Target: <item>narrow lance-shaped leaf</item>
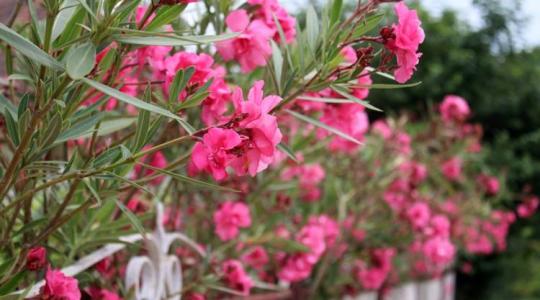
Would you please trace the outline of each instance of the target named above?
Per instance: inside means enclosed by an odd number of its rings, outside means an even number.
[[[357,144],[363,144],[355,138],[333,127],[327,125],[317,120],[294,111],[290,110],[285,110],[286,112],[290,114],[294,117],[305,122],[307,122],[316,126],[322,128],[343,138],[349,141],[353,142]]]
[[[120,209],[127,217],[140,234],[144,236],[145,232],[144,228],[138,218],[121,202],[117,199],[115,201],[117,205]]]
[[[115,98],[120,101],[125,103],[130,104],[138,108],[159,114],[173,119],[177,120],[190,135],[194,133],[195,130],[183,119],[167,110],[155,105],[143,101],[139,99],[132,96],[126,94],[118,90],[105,85],[87,78],[81,79],[87,84],[96,89],[110,96]]]
[[[382,110],[370,104],[366,101],[360,99],[348,93],[348,91],[344,88],[339,86],[333,85],[331,85],[331,89],[341,95],[350,100],[367,108],[373,110],[378,111],[382,111]]]
[[[184,175],[173,172],[168,170],[157,168],[147,164],[141,163],[137,163],[145,168],[146,168],[168,176],[170,176],[174,179],[185,182],[200,186],[206,188],[214,190],[226,191],[233,192],[239,192],[239,191],[226,187],[224,187],[206,182],[195,179]]]
[[[5,25],[0,22],[0,39],[1,39],[26,56],[30,59],[40,64],[56,70],[63,70],[64,68],[60,63],[48,54],[28,40],[17,33]]]
[[[198,90],[194,94],[190,96],[182,103],[180,105],[178,109],[184,109],[192,107],[197,106],[204,100],[208,97],[209,93],[208,90],[211,85],[213,81],[213,78],[210,78],[205,84],[205,85]]]
[[[239,33],[226,33],[221,35],[195,36],[138,36],[134,34],[125,34],[112,36],[115,40],[121,43],[139,45],[162,46],[183,46],[204,44],[217,42],[227,40],[236,37]]]
[[[296,157],[292,149],[287,145],[283,143],[279,143],[277,146],[278,149],[284,153],[290,158],[294,161],[298,163],[299,162]]]

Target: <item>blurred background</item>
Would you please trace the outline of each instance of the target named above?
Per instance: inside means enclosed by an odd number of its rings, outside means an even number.
[[[423,54],[418,70],[412,81],[421,81],[422,85],[413,88],[394,90],[373,90],[370,95],[370,101],[391,115],[403,110],[411,111],[418,117],[425,116],[446,94],[457,94],[468,100],[473,112],[473,120],[483,126],[490,165],[509,180],[512,192],[520,192],[526,187],[536,194],[540,193],[540,0],[417,0],[407,2],[420,10],[426,39],[420,50]],[[512,227],[506,252],[472,261],[472,271],[458,274],[457,300],[489,299],[498,300],[521,299],[540,299],[540,215],[529,219],[519,219]],[[310,2],[316,6],[324,1],[297,0],[293,1],[281,1],[293,10],[304,7]],[[508,199],[503,205],[512,208],[517,204]],[[380,118],[382,114],[372,114],[371,119]]]
[[[427,39],[421,47],[423,56],[414,80],[424,82],[419,86],[408,89],[372,91],[370,98],[373,103],[391,115],[403,110],[411,111],[419,117],[428,113],[447,94],[460,95],[468,100],[473,111],[473,120],[483,126],[490,164],[509,180],[511,189],[518,193],[526,187],[536,194],[540,193],[540,0],[417,0],[409,2],[420,10]],[[457,299],[470,300],[475,299],[540,299],[540,215],[529,219],[520,219],[512,228],[506,252],[488,257],[479,258],[472,262],[472,271],[458,274]],[[0,21],[7,23],[16,0],[0,0]],[[284,0],[280,2],[294,12],[310,3],[319,4],[324,0]],[[510,208],[516,204],[509,200],[504,204]],[[372,119],[383,116],[374,114]]]

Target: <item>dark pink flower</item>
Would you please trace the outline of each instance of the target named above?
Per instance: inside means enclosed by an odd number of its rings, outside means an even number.
[[[31,248],[27,254],[26,259],[26,268],[31,271],[36,271],[41,269],[46,266],[47,262],[47,252],[45,248],[41,246],[37,247]]]
[[[242,260],[246,262],[245,263],[249,265],[255,269],[260,269],[264,267],[269,261],[269,258],[267,253],[265,249],[261,246],[255,246],[247,251],[243,256],[242,254]]]
[[[480,185],[487,195],[495,195],[499,192],[500,186],[499,180],[496,177],[483,174],[482,174],[478,176],[477,181],[479,185]]]
[[[540,203],[539,197],[535,196],[529,196],[524,199],[524,200],[519,206],[518,204],[517,212],[519,217],[523,218],[527,218],[533,216],[536,211],[537,210]]]
[[[245,295],[249,295],[251,287],[253,286],[252,280],[249,276],[245,271],[241,262],[236,260],[227,260],[222,263],[222,270],[224,274],[224,278],[227,283],[230,287],[235,289]]]
[[[45,299],[78,300],[82,297],[78,286],[78,282],[75,278],[67,276],[59,270],[48,269],[46,273],[45,278],[45,285],[41,288],[40,293],[41,299]]]

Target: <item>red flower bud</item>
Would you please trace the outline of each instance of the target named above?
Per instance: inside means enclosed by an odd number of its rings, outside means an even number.
[[[27,255],[26,266],[28,270],[32,271],[36,271],[41,269],[46,266],[47,261],[46,256],[46,250],[45,248],[40,246],[40,247],[31,248]]]

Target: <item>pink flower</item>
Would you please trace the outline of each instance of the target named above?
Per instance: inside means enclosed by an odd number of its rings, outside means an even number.
[[[46,266],[47,262],[47,256],[46,258],[47,253],[46,248],[40,246],[38,247],[31,248],[27,254],[26,261],[26,268],[31,271],[36,271],[41,269]]]
[[[222,241],[225,241],[233,239],[239,234],[239,228],[248,228],[251,224],[251,219],[249,209],[249,207],[243,203],[237,202],[225,201],[214,214],[215,232]]]
[[[269,258],[267,253],[265,249],[261,246],[255,246],[242,256],[242,260],[255,269],[260,269],[264,267],[269,261]]]
[[[524,201],[519,206],[518,204],[517,212],[519,217],[523,218],[527,218],[533,216],[536,211],[537,210],[540,203],[539,197],[535,196],[529,196],[524,199]]]
[[[372,125],[372,132],[376,133],[382,137],[386,140],[391,138],[392,134],[392,130],[384,120],[376,120]]]
[[[157,151],[153,153],[146,155],[141,158],[141,162],[156,168],[162,169],[167,166],[167,161],[164,155],[161,151]],[[137,163],[134,168],[135,178],[146,177],[151,176],[157,172],[150,169],[146,169],[142,172],[143,167]],[[159,176],[151,181],[152,184],[157,185],[161,183],[163,179],[163,176]],[[147,150],[152,147],[148,145],[144,147],[143,146],[143,150]]]
[[[78,282],[75,278],[67,276],[59,270],[48,269],[45,275],[45,285],[41,288],[40,293],[40,297],[43,299],[51,299],[74,300],[78,300],[82,297],[78,286]]]
[[[377,290],[381,288],[388,275],[388,271],[378,268],[360,268],[356,274],[357,278],[361,283],[363,288],[367,290]]]
[[[368,97],[369,93],[369,89],[368,87],[372,85],[372,80],[367,70],[363,70],[360,74],[357,80],[357,84],[360,86],[352,89],[352,95],[360,99],[365,99]]]
[[[422,164],[417,162],[411,161],[410,161],[402,163],[399,167],[399,170],[404,174],[413,185],[417,185],[421,183],[427,176],[427,168]]]
[[[104,289],[101,289],[97,287],[91,287],[88,289],[88,293],[91,297],[91,299],[96,300],[121,300],[120,296],[118,296],[115,292]]]
[[[431,222],[431,229],[433,230],[432,234],[435,236],[439,236],[441,237],[448,238],[450,235],[450,222],[446,216],[442,215],[436,215],[431,218],[430,224]]]
[[[425,35],[423,30],[421,27],[421,23],[415,10],[409,10],[404,2],[400,2],[395,5],[395,10],[398,17],[398,24],[394,24],[392,27],[394,36],[386,42],[386,47],[396,55],[398,67],[394,74],[397,82],[404,83],[410,79],[415,70],[421,56],[421,53],[417,53],[420,44],[424,41]]]
[[[363,106],[355,103],[346,104],[328,105],[325,108],[324,113],[320,120],[329,126],[339,130],[360,141],[364,140],[364,134],[368,131],[369,125],[368,117]],[[358,149],[359,145],[355,143],[338,136],[333,136],[329,146],[329,150],[340,152],[351,153]],[[324,138],[329,134],[326,130],[320,129],[317,134],[319,138]]]
[[[296,36],[296,19],[288,14],[286,10],[281,6],[277,0],[248,0],[248,3],[252,5],[260,5],[260,9],[255,12],[255,18],[263,21],[268,27],[274,31],[273,37],[274,41],[278,43],[282,41],[276,24],[275,19],[278,21],[280,26],[283,31],[285,37],[285,41],[289,43],[293,42]]]
[[[235,156],[228,151],[231,150],[237,146],[242,142],[240,137],[233,129],[211,128],[203,137],[202,142],[197,142],[193,149],[190,167],[191,171],[205,171],[211,174],[217,181],[224,180],[227,176],[226,167],[230,165]]]
[[[408,208],[406,212],[406,216],[408,220],[416,230],[421,229],[428,224],[430,217],[430,211],[429,207],[426,203],[422,202],[416,202]]]
[[[316,225],[321,227],[324,231],[325,241],[326,247],[332,247],[335,243],[340,234],[340,229],[338,223],[333,219],[327,215],[311,216],[308,221],[308,225]]]
[[[205,295],[199,293],[191,292],[186,295],[186,299],[189,300],[206,300],[206,299]]]
[[[439,107],[439,110],[441,114],[442,118],[444,122],[462,122],[466,120],[469,116],[471,112],[466,100],[461,97],[453,95],[447,95],[443,100]]]
[[[240,63],[242,72],[248,73],[260,66],[265,66],[267,60],[273,52],[269,42],[275,32],[267,26],[262,20],[254,20],[244,29],[240,35],[232,39],[223,41],[216,43],[217,52],[222,56],[225,61],[236,60]],[[244,24],[246,19],[241,19],[239,23],[238,21],[233,22],[230,18],[228,24],[232,26],[231,30],[240,29]],[[243,18],[243,13],[235,11],[233,17],[238,17]]]
[[[280,271],[278,273],[278,277],[282,280],[289,282],[295,282],[303,280],[309,277],[312,271],[314,266],[318,261],[326,249],[324,228],[318,225],[312,225],[308,224],[303,227],[297,235],[296,240],[308,248],[310,252],[301,252],[290,255],[283,261]]]
[[[247,13],[246,10],[242,9],[238,9],[230,12],[225,21],[228,28],[232,30],[234,32],[241,32],[245,30],[248,26],[250,21]]]
[[[340,52],[341,55],[346,63],[351,64],[355,63],[357,59],[357,55],[356,52],[352,46],[345,46]]]
[[[244,269],[241,262],[236,260],[227,260],[222,263],[222,269],[224,274],[224,278],[227,283],[230,287],[235,289],[239,291],[245,295],[249,295],[251,287],[254,285],[251,279],[247,274]]]
[[[459,157],[454,157],[444,162],[442,166],[442,172],[443,174],[448,180],[452,181],[456,181],[460,179],[462,171],[462,161]]]
[[[277,146],[280,142],[282,138],[282,134],[278,126],[276,117],[270,114],[271,110],[281,101],[281,98],[274,95],[263,97],[263,81],[257,81],[249,92],[247,101],[244,101],[242,91],[238,88],[233,93],[232,99],[235,110],[232,120],[238,120],[235,124],[243,140],[239,148],[240,155],[236,155],[236,159],[231,163],[237,175],[243,176],[247,173],[253,176],[267,168],[270,163],[274,161],[277,151]]]
[[[455,256],[456,252],[455,246],[446,238],[440,237],[435,237],[426,241],[423,245],[423,252],[426,257],[431,264],[442,265],[446,265],[450,264],[453,260]]]
[[[498,179],[496,177],[485,175],[486,174],[482,174],[478,176],[477,181],[487,195],[495,195],[499,192],[500,186]]]

